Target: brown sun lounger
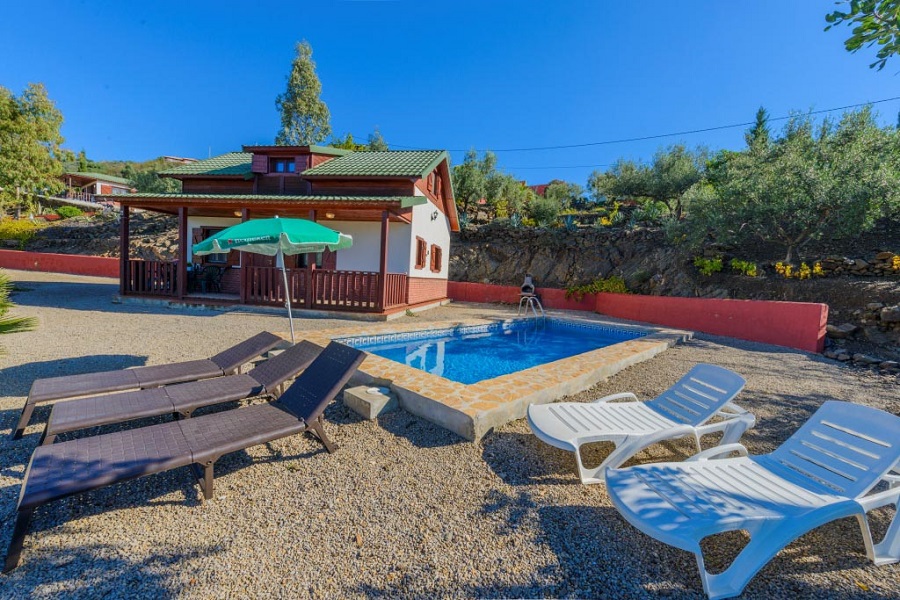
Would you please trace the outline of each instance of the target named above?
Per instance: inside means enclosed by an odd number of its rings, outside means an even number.
[[[265,395],[278,398],[283,384],[309,366],[323,349],[310,341],[303,341],[245,373],[136,391],[80,398],[56,404],[51,411],[41,444],[52,444],[59,434],[97,426],[126,422],[137,419],[168,414],[189,418],[196,409],[207,406]]]
[[[302,432],[311,431],[331,453],[336,449],[324,433],[322,413],[349,380],[365,357],[365,353],[332,341],[277,401],[198,417],[37,447],[26,471],[17,509],[17,516],[3,571],[8,572],[17,567],[32,514],[36,508],[51,501],[97,489],[111,484],[184,466],[191,466],[206,500],[213,497],[213,468],[217,459],[226,454]]]
[[[243,364],[269,350],[284,340],[270,332],[262,332],[210,358],[162,365],[156,365],[120,370],[39,379],[34,381],[16,427],[12,435],[12,439],[19,439],[27,426],[36,405],[41,403],[133,389],[151,388],[169,384],[218,377],[238,372]]]

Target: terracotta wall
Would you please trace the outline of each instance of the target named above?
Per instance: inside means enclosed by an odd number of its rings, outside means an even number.
[[[602,294],[586,296],[579,302],[565,299],[565,291],[557,289],[537,288],[543,304],[547,308],[594,311],[609,316],[789,347],[812,352],[823,351],[828,310],[827,304],[811,303],[708,299],[614,294]],[[448,296],[454,300],[474,302],[495,302],[518,303],[520,288],[476,283],[448,282]]]
[[[119,258],[29,252],[10,250],[0,250],[0,267],[21,270],[52,272],[119,278]]]
[[[431,300],[441,300],[448,297],[448,283],[446,279],[430,278],[418,278],[410,277],[408,280],[408,304],[415,304]]]

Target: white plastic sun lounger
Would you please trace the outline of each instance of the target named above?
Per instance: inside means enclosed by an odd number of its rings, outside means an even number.
[[[662,542],[695,553],[704,589],[710,598],[725,598],[739,595],[754,575],[788,543],[820,525],[844,517],[855,516],[860,524],[868,557],[877,565],[900,562],[900,512],[895,514],[883,541],[874,544],[866,515],[869,510],[900,502],[900,417],[869,407],[843,402],[827,401],[797,432],[771,454],[751,457],[739,443],[707,450],[682,463],[665,463],[607,470],[606,479],[611,501],[629,523]],[[708,536],[735,530],[746,530],[752,539],[725,571],[714,575],[706,571],[699,541]],[[879,482],[887,482],[887,489],[868,494]],[[738,451],[742,457],[708,460]]]
[[[755,416],[730,402],[744,388],[745,380],[735,372],[713,365],[701,364],[694,367],[678,382],[657,398],[646,402],[638,402],[636,396],[629,392],[607,396],[590,403],[559,403],[529,406],[527,415],[529,426],[536,437],[555,447],[575,453],[579,476],[583,484],[602,483],[605,470],[619,466],[644,448],[661,441],[692,436],[701,451],[700,437],[709,433],[724,432],[720,444],[736,443],[745,431],[755,424]],[[610,440],[616,447],[598,467],[590,469],[584,467],[579,449],[583,444]],[[722,418],[716,423],[706,424],[714,415]],[[632,399],[626,403],[614,403],[610,400]]]

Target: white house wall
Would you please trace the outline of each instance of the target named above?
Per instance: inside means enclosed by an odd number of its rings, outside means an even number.
[[[430,201],[425,204],[414,206],[413,211],[411,239],[409,246],[408,265],[409,273],[411,277],[448,279],[450,248],[450,227],[448,218]],[[427,254],[424,267],[419,269],[415,269],[416,259],[415,237],[420,237],[426,241],[428,254]],[[430,268],[432,244],[440,247],[442,251],[441,271],[433,273]],[[422,195],[421,191],[416,188],[416,195]]]
[[[349,248],[337,251],[336,266],[337,270],[362,271],[380,271],[381,222],[354,222],[321,220],[320,224],[351,236],[354,244]],[[389,226],[388,249],[388,273],[410,273],[410,266],[408,258],[411,242],[410,232],[412,228],[408,224],[391,222]]]

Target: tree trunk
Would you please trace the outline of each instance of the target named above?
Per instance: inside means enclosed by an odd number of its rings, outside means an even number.
[[[784,260],[785,263],[790,263],[793,257],[794,244],[790,244],[787,248],[787,252],[786,256]]]

